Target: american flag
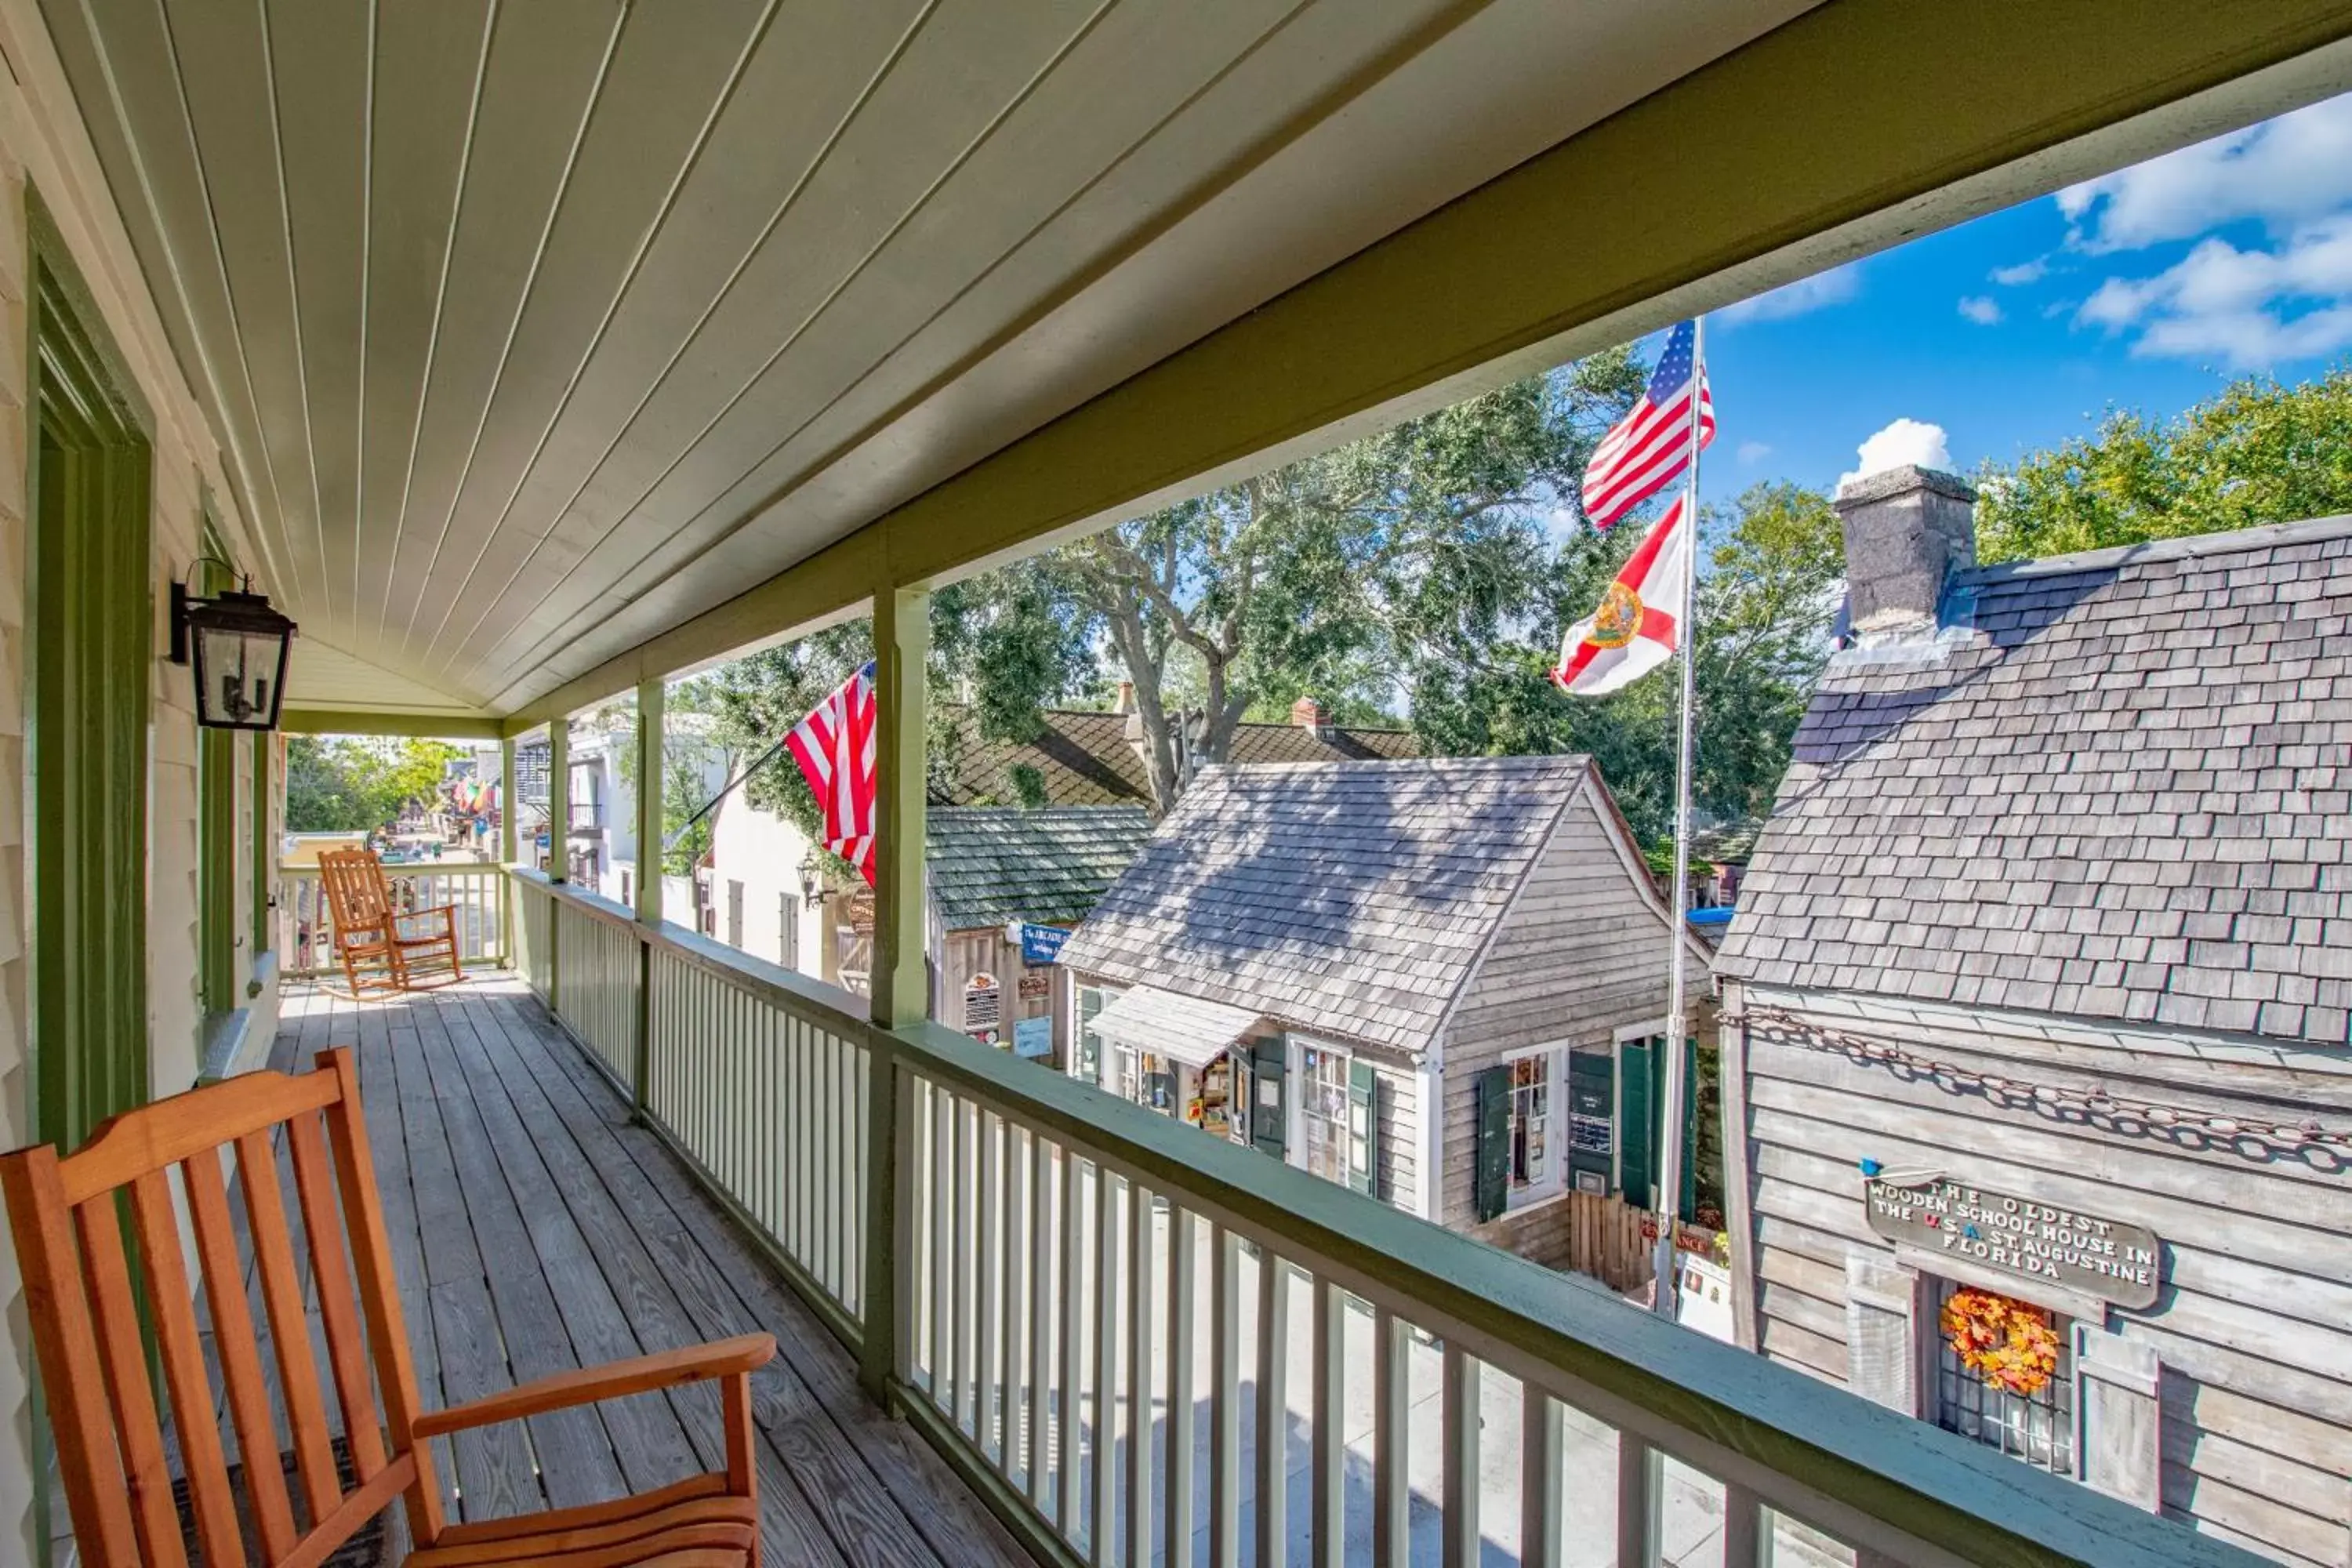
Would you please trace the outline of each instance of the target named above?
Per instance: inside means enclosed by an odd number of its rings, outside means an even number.
[[[1582,482],[1584,510],[1596,525],[1606,528],[1679,477],[1690,462],[1690,397],[1696,367],[1699,399],[1700,447],[1712,440],[1717,426],[1703,365],[1695,366],[1696,323],[1685,321],[1674,327],[1643,398],[1606,436],[1595,451]]]
[[[870,660],[822,701],[789,733],[785,742],[821,806],[825,847],[855,866],[873,887],[876,810],[877,706],[874,682],[876,665]]]

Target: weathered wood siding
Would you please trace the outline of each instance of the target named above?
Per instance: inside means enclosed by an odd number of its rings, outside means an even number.
[[[1750,1205],[1756,1320],[1765,1352],[1837,1383],[1849,1378],[1849,1257],[1894,1259],[1867,1226],[1858,1161],[1943,1171],[1952,1178],[2149,1228],[2166,1245],[2165,1288],[2156,1308],[2110,1311],[2108,1327],[2154,1348],[2162,1362],[2160,1488],[2164,1511],[2286,1561],[2341,1568],[2352,1554],[2352,1173],[2341,1161],[2254,1157],[2228,1139],[2105,1130],[2029,1107],[2007,1108],[1841,1052],[1808,1047],[1749,1028],[1744,1040],[1746,1136],[1731,1142]],[[2145,1037],[2145,1048],[2098,1047],[2074,1033],[1970,1028],[1911,1007],[1749,993],[1732,1004],[1770,1003],[1828,1026],[2025,1082],[2085,1089],[2101,1080],[2116,1094],[2294,1124],[2308,1115],[2337,1127],[2352,1121],[2352,1059],[2343,1052]]]
[[[1486,1235],[1475,1224],[1475,1081],[1479,1073],[1518,1049],[1546,1045],[1609,1045],[1619,1030],[1662,1018],[1667,1010],[1666,918],[1638,886],[1587,792],[1570,803],[1488,952],[1469,981],[1444,1039],[1444,1213],[1436,1217],[1453,1228]],[[1693,958],[1687,981],[1695,996],[1706,987],[1704,968]],[[1558,1087],[1565,1138],[1565,1082]]]
[[[1620,1195],[1569,1192],[1528,1205],[1485,1225],[1472,1225],[1470,1235],[1547,1267],[1583,1274],[1622,1294],[1644,1287],[1653,1269],[1650,1245],[1642,1237],[1643,1212],[1625,1204]]]

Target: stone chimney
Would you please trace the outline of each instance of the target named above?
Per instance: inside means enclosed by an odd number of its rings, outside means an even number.
[[[1300,697],[1294,704],[1291,716],[1293,723],[1312,734],[1321,738],[1328,726],[1325,709],[1318,700],[1310,696]]]
[[[1123,679],[1118,684],[1116,702],[1113,711],[1121,715],[1136,711],[1135,688],[1132,680]]]
[[[1854,643],[1866,647],[1933,637],[1937,627],[1937,607],[1949,577],[1974,565],[1973,488],[1955,475],[1907,464],[1848,481],[1840,488],[1833,504],[1842,520],[1848,589],[1848,617]]]

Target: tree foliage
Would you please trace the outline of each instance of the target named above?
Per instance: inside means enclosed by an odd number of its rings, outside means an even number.
[[[409,806],[423,805],[438,792],[448,763],[461,755],[457,748],[443,742],[411,738],[394,742],[362,739],[293,735],[287,740],[286,817],[288,832],[366,832],[395,822]]]
[[[2259,378],[2242,379],[2169,421],[2153,421],[2128,411],[2110,411],[2095,433],[2028,458],[2011,468],[1989,468],[1980,474],[1977,521],[1979,558],[1987,563],[2073,552],[2352,511],[2352,366],[2295,386]]]

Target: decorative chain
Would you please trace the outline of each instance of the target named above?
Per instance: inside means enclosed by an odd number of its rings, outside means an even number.
[[[2111,1093],[2104,1082],[2095,1080],[2086,1090],[2036,1083],[1968,1068],[1883,1042],[1814,1024],[1780,1008],[1751,1003],[1742,1013],[1722,1015],[1720,1023],[1746,1027],[1758,1024],[1785,1031],[1797,1043],[1814,1049],[1838,1052],[1861,1062],[1906,1068],[1958,1090],[1976,1090],[2000,1103],[2077,1113],[2086,1120],[2136,1121],[2154,1129],[2198,1132],[2234,1141],[2252,1140],[2287,1152],[2312,1147],[2352,1150],[2352,1131],[2326,1129],[2314,1118],[2292,1125],[2137,1100]]]

